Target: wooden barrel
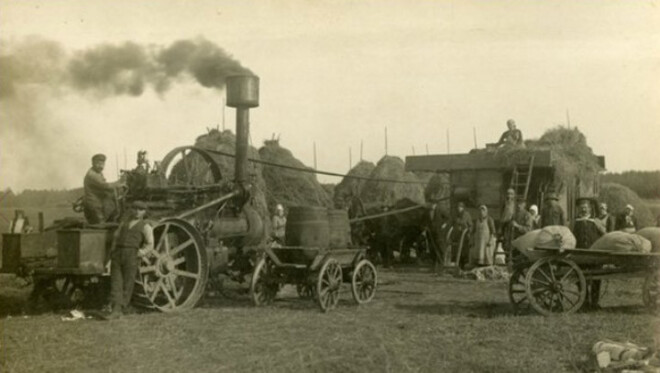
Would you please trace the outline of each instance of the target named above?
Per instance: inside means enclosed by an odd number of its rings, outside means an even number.
[[[342,209],[328,209],[329,235],[329,247],[332,248],[344,249],[350,247],[350,225],[347,211]]]
[[[327,248],[329,244],[329,231],[328,212],[326,208],[309,206],[292,206],[289,210],[285,231],[286,246],[294,246]]]

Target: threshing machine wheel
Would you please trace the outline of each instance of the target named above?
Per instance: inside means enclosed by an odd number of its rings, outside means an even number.
[[[209,272],[207,253],[200,235],[192,225],[181,219],[171,218],[159,222],[153,229],[154,233],[155,249],[151,254],[142,258],[139,269],[140,275],[139,283],[143,290],[145,299],[155,308],[164,312],[174,312],[193,308],[204,294]]]
[[[642,294],[643,301],[645,306],[652,312],[658,312],[660,309],[660,273],[657,268],[653,268],[650,273],[646,277],[643,285]]]
[[[377,285],[377,272],[375,267],[369,260],[363,259],[356,266],[353,271],[352,277],[351,288],[354,300],[359,304],[363,304],[369,302],[374,297]]]
[[[509,280],[508,287],[508,291],[509,299],[513,307],[515,312],[519,312],[529,308],[529,303],[526,291],[526,274],[530,266],[526,266],[524,267],[519,267],[514,270]]]
[[[546,257],[538,260],[531,266],[526,275],[526,295],[532,307],[538,312],[547,316],[554,314],[568,314],[579,310],[586,298],[586,280],[581,270],[576,263],[568,259],[562,258]]]
[[[339,299],[339,292],[343,279],[341,266],[337,260],[333,258],[327,258],[324,262],[319,272],[316,287],[316,291],[318,303],[322,311],[326,312],[336,307]]]
[[[220,168],[210,153],[200,148],[188,146],[176,148],[169,152],[163,159],[161,165],[161,169],[166,179],[171,186],[180,186],[193,187],[213,184],[217,184],[221,179],[221,173]]]
[[[276,280],[275,271],[275,263],[267,256],[263,256],[258,262],[253,273],[250,285],[250,293],[253,301],[256,306],[266,305],[272,303],[276,296],[279,289],[279,284]]]

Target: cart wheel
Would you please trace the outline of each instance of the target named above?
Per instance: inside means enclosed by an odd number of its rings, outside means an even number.
[[[259,306],[271,304],[275,298],[280,287],[275,276],[275,265],[269,256],[265,256],[259,260],[252,276],[250,287],[250,293],[253,301],[256,306]]]
[[[516,313],[529,309],[529,303],[526,291],[526,275],[529,267],[520,267],[515,269],[509,280],[508,291],[509,299]]]
[[[375,294],[377,283],[377,272],[375,267],[369,260],[361,260],[354,269],[352,276],[351,288],[354,300],[359,304],[363,304],[371,301]]]
[[[646,277],[643,287],[642,292],[643,301],[645,306],[652,312],[658,312],[660,309],[660,273],[657,269],[653,269],[651,273]]]
[[[339,292],[342,282],[342,271],[341,267],[336,259],[330,258],[325,260],[319,272],[316,289],[319,305],[322,311],[326,312],[336,307],[339,299]]]
[[[586,298],[586,280],[580,268],[570,259],[546,257],[536,261],[527,272],[525,280],[526,284],[526,295],[532,307],[538,312],[546,316],[554,314],[568,314],[579,310]]]
[[[306,283],[300,283],[296,285],[296,288],[298,296],[302,299],[314,299],[315,295],[314,291],[315,289],[313,285]]]

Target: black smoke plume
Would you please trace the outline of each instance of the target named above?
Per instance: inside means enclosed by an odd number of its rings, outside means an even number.
[[[19,43],[11,44],[4,42],[0,44],[0,99],[12,97],[22,85],[35,84],[46,84],[59,88],[68,88],[81,92],[89,92],[101,97],[121,95],[140,96],[148,87],[160,94],[166,92],[174,83],[188,79],[192,79],[207,88],[223,89],[226,76],[241,74],[251,74],[250,70],[217,45],[203,38],[176,41],[167,46],[153,45],[143,45],[131,42],[119,44],[102,44],[68,54],[62,46],[55,42],[42,39],[30,38]]]
[[[176,84],[183,82],[195,82],[210,89],[223,89],[226,76],[252,73],[239,62],[215,43],[202,38],[176,41],[167,45],[147,45],[128,42],[117,44],[102,44],[80,50],[69,50],[57,42],[37,37],[31,37],[21,40],[0,40],[0,187],[59,187],[72,184],[72,180],[79,180],[89,162],[89,156],[98,150],[91,148],[88,139],[82,138],[74,129],[85,123],[64,123],[60,107],[67,104],[69,94],[100,99],[122,96],[136,97],[150,89],[161,95]]]

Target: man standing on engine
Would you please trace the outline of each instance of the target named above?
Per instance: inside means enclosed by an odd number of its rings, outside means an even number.
[[[92,157],[92,166],[88,171],[84,178],[84,186],[83,207],[84,215],[88,223],[93,224],[99,224],[106,221],[111,211],[106,211],[105,205],[109,203],[113,193],[115,192],[115,188],[122,187],[124,184],[120,181],[113,183],[107,183],[102,173],[105,166],[106,156],[102,154],[97,154]]]

